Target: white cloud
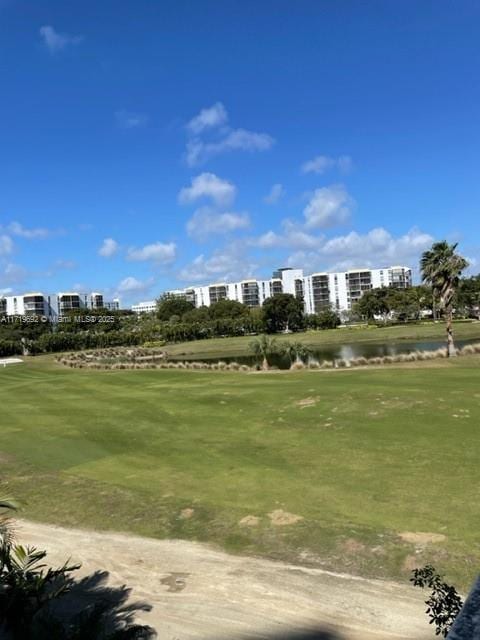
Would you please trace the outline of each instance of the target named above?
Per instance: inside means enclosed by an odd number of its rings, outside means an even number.
[[[375,261],[380,255],[387,259],[394,260],[399,257],[409,257],[417,255],[432,244],[434,240],[432,236],[415,228],[399,238],[395,238],[383,227],[373,229],[366,234],[360,234],[354,231],[346,235],[335,237],[327,241],[322,250],[323,254],[340,258],[361,258]]]
[[[137,128],[145,126],[148,122],[148,117],[146,114],[130,112],[125,110],[119,110],[114,114],[117,125],[118,126],[123,129],[128,129]]]
[[[320,155],[302,164],[301,169],[302,173],[309,173],[322,174],[335,167],[343,173],[348,173],[352,167],[352,160],[350,156],[346,155],[340,156],[336,158]]]
[[[127,255],[128,260],[135,261],[152,261],[161,264],[167,264],[173,262],[176,256],[176,245],[172,242],[168,243],[156,242],[157,243],[148,244],[141,248],[129,248]]]
[[[118,294],[129,294],[142,293],[148,290],[152,286],[153,282],[153,278],[143,281],[139,280],[132,276],[130,276],[123,279],[117,286],[117,290]]]
[[[198,135],[207,129],[215,128],[226,124],[228,120],[228,115],[224,106],[221,102],[216,102],[212,107],[202,109],[195,117],[191,119],[187,125],[187,129],[195,135]]]
[[[201,110],[186,126],[189,137],[187,142],[185,158],[187,164],[192,167],[203,163],[213,156],[232,151],[239,150],[252,152],[257,151],[264,151],[272,147],[275,141],[269,134],[250,131],[242,128],[233,128],[228,125],[228,114],[222,102],[217,102],[213,106]],[[205,139],[204,135],[210,133],[210,139]]]
[[[276,183],[271,187],[270,192],[263,198],[264,202],[271,205],[276,204],[285,194],[285,190],[281,183]]]
[[[353,200],[342,185],[332,185],[332,186],[316,189],[313,194],[303,212],[306,220],[306,228],[324,228],[336,226],[345,223],[349,218],[354,204]]]
[[[232,243],[229,246],[217,251],[211,256],[207,258],[202,254],[198,256],[188,265],[183,268],[178,275],[178,279],[184,281],[192,283],[199,282],[203,282],[208,283],[214,281],[232,281],[253,276],[258,269],[258,265],[249,260],[245,253],[245,248],[243,243]]]
[[[12,239],[8,236],[3,234],[4,235],[0,235],[0,256],[5,256],[11,254],[13,250],[13,243]]]
[[[329,239],[319,238],[317,246],[312,250],[299,250],[290,255],[288,259],[288,264],[301,266],[311,271],[315,269],[323,269],[331,271],[341,271],[354,268],[388,266],[395,264],[401,264],[417,269],[420,256],[423,251],[430,247],[434,240],[432,236],[416,228],[412,229],[402,236],[396,237],[383,228],[375,228],[364,234],[353,231],[345,235],[337,236]]]
[[[334,165],[334,161],[332,158],[325,156],[317,156],[311,160],[306,162],[302,165],[301,169],[303,173],[309,173],[311,172],[319,174],[323,174],[326,170],[330,168]]]
[[[224,139],[210,148],[210,153],[220,153],[224,151],[231,150],[260,151],[268,150],[274,144],[274,140],[269,134],[253,132],[243,129],[234,129]]]
[[[282,233],[277,233],[271,230],[256,238],[250,240],[250,245],[264,249],[273,248],[304,249],[311,249],[320,247],[324,240],[324,236],[316,236],[305,231],[302,226],[295,222],[286,219],[282,223]]]
[[[103,257],[109,258],[116,254],[119,249],[119,245],[114,239],[110,238],[105,238],[101,246],[98,251],[98,254]]]
[[[4,287],[8,287],[12,285],[18,284],[24,281],[27,276],[27,272],[25,268],[19,265],[12,263],[8,263],[0,272],[0,286]]]
[[[42,238],[46,237],[51,234],[48,229],[42,228],[36,228],[28,229],[23,227],[20,223],[16,222],[12,222],[8,227],[8,231],[13,235],[29,239]]]
[[[192,217],[187,223],[187,231],[189,235],[203,241],[213,234],[225,234],[231,232],[248,228],[250,225],[250,219],[247,213],[226,212],[218,213],[213,210],[209,207],[204,207],[197,210]]]
[[[226,180],[222,179],[211,173],[203,173],[192,179],[191,186],[182,188],[179,194],[178,199],[181,204],[186,204],[191,203],[201,198],[211,198],[217,205],[222,206],[230,204],[234,199],[236,195],[236,188],[233,184]]]
[[[226,134],[221,140],[214,142],[205,142],[197,138],[187,142],[186,162],[191,167],[196,166],[203,163],[212,157],[223,153],[238,150],[253,152],[256,151],[264,151],[270,149],[273,145],[275,141],[271,136],[265,133],[259,133],[253,132],[243,129],[235,129]]]
[[[49,51],[53,54],[64,49],[69,45],[76,45],[83,41],[83,36],[73,36],[66,34],[62,34],[58,32],[50,25],[45,25],[40,28],[39,33]]]
[[[267,249],[282,246],[284,242],[283,237],[276,233],[270,230],[259,237],[251,241],[251,244],[258,247],[263,249]]]

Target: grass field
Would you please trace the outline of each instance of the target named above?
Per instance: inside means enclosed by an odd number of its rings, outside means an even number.
[[[279,340],[293,340],[305,343],[312,348],[319,348],[323,346],[347,343],[376,343],[429,340],[443,340],[445,336],[445,326],[443,322],[433,323],[400,325],[385,327],[347,327],[331,330],[310,331],[279,336]],[[173,357],[223,358],[249,355],[249,345],[253,337],[245,337],[223,338],[193,341],[168,345],[165,350]],[[455,337],[459,339],[480,339],[480,322],[461,322],[454,323],[454,329]]]
[[[23,502],[23,517],[68,525],[133,532],[150,536],[197,539],[216,543],[229,550],[311,563],[332,569],[406,580],[414,562],[432,561],[463,589],[468,586],[480,567],[480,464],[480,357],[471,357],[352,371],[253,374],[177,371],[129,371],[107,372],[66,369],[45,356],[0,369],[0,489]],[[293,524],[275,526],[268,514],[278,509],[304,518]],[[446,539],[433,543],[426,539],[398,535],[405,532],[439,534]],[[239,524],[247,515],[259,518],[255,527]]]

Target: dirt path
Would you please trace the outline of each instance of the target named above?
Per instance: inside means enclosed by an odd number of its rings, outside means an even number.
[[[426,640],[434,637],[425,615],[422,594],[408,585],[400,585],[390,582],[363,579],[261,559],[232,556],[201,544],[183,541],[166,541],[123,535],[62,528],[20,520],[17,524],[19,542],[48,550],[50,563],[61,563],[70,556],[72,560],[82,562],[82,574],[101,569],[109,570],[112,583],[125,584],[133,588],[133,596],[148,601],[155,608],[143,619],[157,629],[160,640],[224,640],[228,638],[281,638],[304,629],[316,630],[315,640]]]

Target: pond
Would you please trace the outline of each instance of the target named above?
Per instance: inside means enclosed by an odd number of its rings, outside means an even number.
[[[348,360],[361,357],[369,358],[374,357],[392,356],[410,353],[416,351],[432,351],[445,347],[445,340],[423,340],[419,341],[406,341],[379,343],[366,342],[360,343],[331,344],[311,349],[310,357],[320,362],[325,360],[332,361],[343,359]],[[228,363],[233,362],[254,366],[261,361],[253,355],[245,355],[234,357],[208,357],[199,358],[185,356],[172,358],[172,360],[193,361],[212,363],[220,361]],[[270,365],[282,369],[290,369],[291,362],[288,357],[276,354],[268,358]],[[478,343],[478,339],[456,340],[455,345],[458,349],[468,344]]]

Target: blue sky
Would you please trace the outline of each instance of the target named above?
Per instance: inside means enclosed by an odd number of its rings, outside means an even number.
[[[370,1],[134,0],[44,0],[0,0],[0,291],[94,289],[120,295],[125,304],[155,296],[167,288],[254,275],[268,276],[274,267],[289,265],[312,271],[403,263],[416,267],[420,253],[435,239],[458,241],[474,272],[480,271],[480,46],[480,3],[476,1]]]

